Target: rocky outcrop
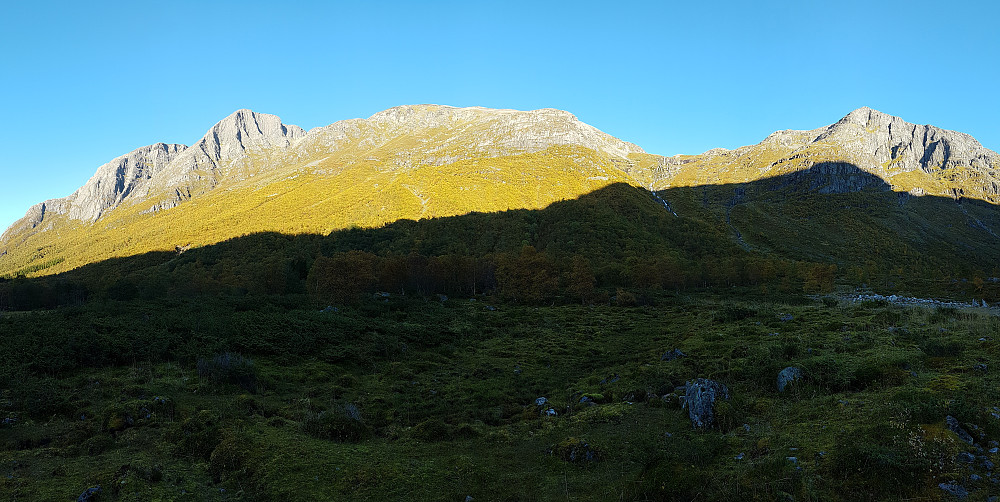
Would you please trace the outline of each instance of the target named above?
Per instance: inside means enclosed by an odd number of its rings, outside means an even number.
[[[342,121],[309,131],[300,150],[314,153],[319,150],[335,152],[352,148],[364,152],[363,160],[372,161],[393,169],[405,169],[428,165],[442,165],[468,158],[482,158],[538,152],[554,146],[577,145],[625,160],[630,153],[645,153],[638,146],[615,138],[579,120],[568,112],[552,109],[525,111],[491,109],[479,107],[459,108],[440,105],[408,105],[391,108],[377,113],[366,119],[354,119]]]
[[[252,154],[271,156],[279,155],[307,133],[300,127],[283,124],[278,116],[242,109],[233,113],[210,128],[201,139],[171,162],[156,181],[154,189],[170,195],[158,204],[155,209],[170,208],[193,195],[215,187],[221,179],[230,173],[226,171],[235,163]]]
[[[716,148],[697,156],[686,156],[680,169],[655,170],[652,186],[659,189],[680,185],[742,183],[796,173],[817,179],[805,183],[806,189],[827,193],[853,192],[872,188],[908,192],[913,195],[929,195],[976,198],[1000,204],[1000,155],[983,147],[969,135],[928,125],[917,125],[863,106],[832,125],[808,131],[787,130],[774,132],[760,143],[731,150]]]
[[[93,176],[82,187],[67,197],[49,200],[31,207],[23,218],[14,223],[0,238],[0,242],[6,242],[13,235],[39,227],[52,214],[63,214],[72,219],[92,223],[125,201],[140,202],[152,197],[163,197],[153,210],[172,207],[192,195],[215,186],[221,177],[226,175],[225,168],[251,154],[271,155],[285,150],[306,134],[299,126],[283,124],[277,116],[244,110],[235,112],[216,124],[193,147],[177,144],[157,143],[134,150],[99,167]]]
[[[148,194],[149,182],[180,154],[188,148],[184,145],[158,143],[153,145],[142,147],[101,166],[90,180],[68,198],[68,215],[73,219],[91,222],[96,221],[106,211],[115,207],[134,194],[141,197]]]
[[[543,109],[528,111],[475,107],[463,108],[435,105],[397,106],[369,117],[368,122],[388,127],[398,132],[444,128],[450,137],[446,144],[458,144],[477,153],[487,155],[508,155],[514,153],[531,153],[558,145],[578,145],[625,159],[631,153],[644,153],[640,147],[613,137],[579,120],[571,113],[555,109]]]
[[[710,427],[716,421],[716,414],[715,405],[717,401],[726,400],[730,398],[728,389],[725,385],[713,380],[702,378],[698,378],[694,380],[686,382],[682,405],[682,407],[688,409],[692,426],[696,428]]]
[[[979,169],[999,168],[996,164],[997,154],[983,147],[970,135],[954,131],[949,131],[932,126],[911,124],[898,117],[893,116],[862,106],[828,128],[816,138],[815,142],[832,141],[841,144],[846,151],[854,155],[862,167],[874,170],[891,166],[904,172],[918,170],[930,172],[957,167],[969,167]]]

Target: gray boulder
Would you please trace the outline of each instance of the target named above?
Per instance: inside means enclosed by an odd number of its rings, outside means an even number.
[[[729,399],[728,388],[723,384],[706,378],[698,378],[686,383],[682,406],[688,409],[692,425],[697,428],[711,426],[715,419],[715,402],[720,399]]]
[[[803,374],[800,368],[791,366],[783,369],[777,376],[777,388],[779,392],[783,392],[788,385],[793,382],[803,378]]]
[[[955,433],[961,440],[971,445],[974,443],[974,439],[966,430],[962,428],[960,422],[954,417],[947,415],[945,421],[948,429]]]
[[[948,493],[960,499],[964,499],[969,496],[969,491],[964,487],[954,481],[947,483],[939,483],[939,488]]]
[[[88,502],[92,501],[97,500],[100,495],[101,491],[100,485],[86,489],[77,499],[77,502]]]

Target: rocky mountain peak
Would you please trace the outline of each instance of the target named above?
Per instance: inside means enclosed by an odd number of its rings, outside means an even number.
[[[169,194],[167,198],[156,205],[154,210],[172,207],[197,192],[214,187],[226,173],[226,169],[252,154],[275,155],[287,149],[307,134],[300,126],[283,124],[277,115],[254,112],[248,109],[241,109],[234,112],[211,127],[201,139],[171,162],[156,182],[156,188]]]
[[[890,172],[907,172],[919,170],[930,173],[956,168],[988,169],[995,163],[996,154],[980,145],[978,141],[966,134],[942,129],[934,126],[909,123],[899,117],[883,113],[865,106],[853,111],[836,123],[830,126],[816,138],[816,142],[828,140],[840,143],[858,161],[860,166],[882,176]]]
[[[66,197],[48,200],[31,207],[23,218],[12,225],[4,235],[38,227],[51,214],[65,214],[71,218],[88,222],[96,221],[107,211],[115,207],[129,196],[148,193],[150,181],[185,150],[187,145],[157,143],[139,148],[109,161],[98,168],[93,176],[81,187],[72,194]]]
[[[451,138],[443,140],[449,149],[456,147],[487,156],[537,152],[556,145],[578,145],[619,157],[626,157],[631,153],[644,153],[639,146],[618,139],[582,122],[569,112],[550,108],[527,111],[473,107],[460,108],[442,105],[425,104],[399,106],[375,113],[366,122],[396,133],[408,134],[433,130]],[[440,157],[438,163],[453,160],[446,155]]]

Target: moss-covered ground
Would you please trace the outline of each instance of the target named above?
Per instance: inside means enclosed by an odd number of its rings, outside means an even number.
[[[104,302],[47,311],[5,313],[0,319],[3,368],[0,437],[0,497],[4,500],[73,500],[88,488],[101,485],[100,500],[460,500],[760,500],[947,500],[950,495],[938,485],[954,481],[979,501],[1000,493],[991,464],[1000,460],[989,441],[1000,440],[999,319],[991,310],[904,307],[878,303],[851,303],[837,297],[765,296],[735,289],[725,293],[643,294],[648,305],[514,305],[487,297],[446,299],[391,295],[329,310],[305,297]],[[679,400],[684,383],[702,376],[727,385],[732,398],[716,404],[717,424],[696,430]],[[781,393],[776,388],[777,374],[788,365],[800,368],[805,377]],[[977,444],[965,444],[945,423],[946,416],[956,417]],[[685,356],[663,359],[676,348]]]

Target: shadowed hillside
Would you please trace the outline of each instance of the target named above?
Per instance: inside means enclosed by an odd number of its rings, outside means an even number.
[[[526,301],[607,301],[602,291],[687,288],[726,285],[753,286],[765,291],[829,292],[836,283],[891,293],[959,296],[995,299],[1000,221],[997,207],[984,202],[896,193],[878,178],[846,163],[821,163],[806,171],[745,184],[674,188],[654,193],[619,183],[575,199],[555,203],[542,210],[519,210],[420,220],[401,220],[376,229],[350,229],[323,235],[254,234],[205,247],[110,260],[48,278],[0,283],[0,308],[17,309],[56,305],[88,298],[153,298],[184,294],[275,294],[308,293],[337,302],[352,301],[357,295],[379,291],[428,294],[437,293],[466,295],[488,293]]]

